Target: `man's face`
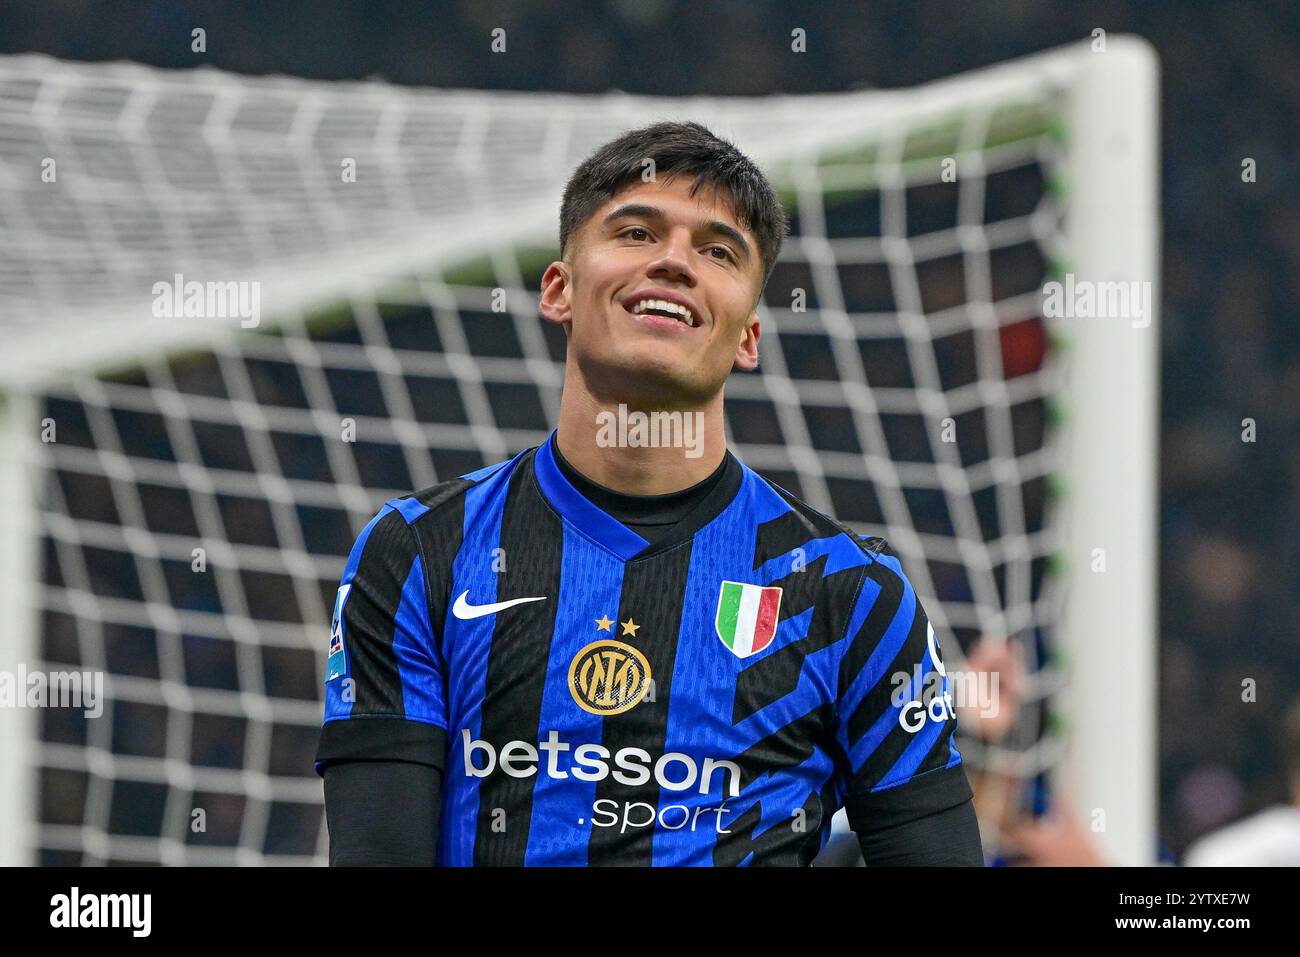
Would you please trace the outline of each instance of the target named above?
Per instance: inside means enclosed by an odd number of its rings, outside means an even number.
[[[755,236],[738,222],[725,195],[706,185],[691,197],[689,175],[629,186],[597,210],[570,241],[570,261],[552,264],[542,279],[542,316],[566,326],[570,358],[578,363],[592,391],[642,404],[703,403],[717,393],[734,367],[755,368],[759,327],[756,305],[763,267]],[[665,303],[689,309],[690,317],[664,315]]]

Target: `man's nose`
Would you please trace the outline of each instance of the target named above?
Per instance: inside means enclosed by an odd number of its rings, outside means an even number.
[[[696,278],[689,262],[692,245],[689,233],[686,229],[673,232],[660,251],[660,255],[650,263],[647,269],[649,276],[664,276],[671,275],[675,278],[693,284]]]

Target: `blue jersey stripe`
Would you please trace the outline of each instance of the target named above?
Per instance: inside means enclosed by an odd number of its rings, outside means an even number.
[[[417,499],[412,497],[395,498],[388,501],[386,505],[400,513],[408,524],[412,524],[428,511],[428,507]]]
[[[444,626],[443,653],[456,680],[450,687],[447,765],[447,777],[456,776],[462,784],[444,789],[442,838],[439,842],[439,863],[448,866],[469,866],[473,864],[479,812],[480,778],[467,774],[465,760],[465,731],[475,741],[481,734],[481,704],[485,691],[488,659],[493,637],[494,617],[490,615],[456,623],[455,629]],[[497,574],[492,564],[499,556],[502,517],[512,469],[501,469],[465,492],[463,540],[452,566],[452,583],[457,591],[448,602],[448,616],[458,595],[467,590],[470,603],[483,605],[497,600]]]
[[[442,662],[437,659],[437,647],[428,622],[428,604],[423,563],[417,555],[403,587],[397,611],[393,645],[403,692],[404,711],[407,718],[447,727],[447,719],[443,677],[445,670]]]

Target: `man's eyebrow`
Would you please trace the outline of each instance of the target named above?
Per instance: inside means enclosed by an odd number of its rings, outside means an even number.
[[[630,203],[618,207],[609,213],[601,223],[605,226],[621,218],[641,218],[662,223],[667,217],[661,208],[645,204]],[[709,220],[704,225],[705,231],[726,237],[739,247],[742,261],[750,259],[752,254],[750,247],[742,234],[732,226],[719,220]]]

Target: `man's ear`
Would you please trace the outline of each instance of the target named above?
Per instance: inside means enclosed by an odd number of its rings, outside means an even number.
[[[572,282],[569,265],[562,260],[556,260],[549,265],[541,278],[539,310],[545,320],[562,325],[567,333],[571,332],[572,310],[571,296],[572,290]]]
[[[751,371],[758,367],[758,344],[761,334],[760,324],[756,308],[750,315],[742,329],[740,339],[734,361],[734,368],[738,368],[744,371]]]

